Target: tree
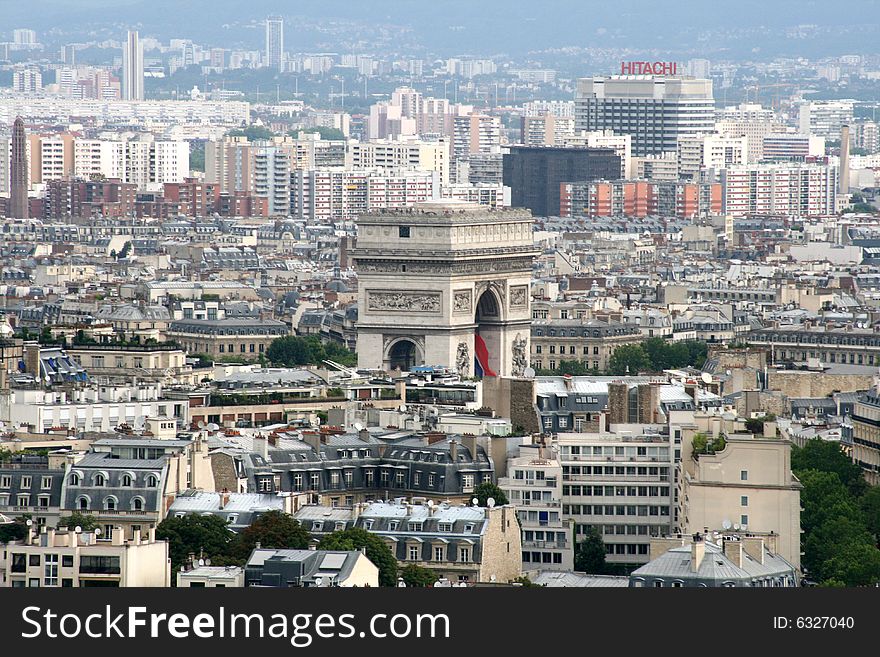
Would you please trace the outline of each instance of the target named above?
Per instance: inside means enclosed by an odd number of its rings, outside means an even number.
[[[488,498],[494,499],[496,506],[508,505],[509,501],[504,491],[495,484],[491,482],[483,482],[474,488],[473,494],[478,500],[478,505],[482,507],[488,506]]]
[[[703,433],[697,433],[693,436],[692,443],[692,454],[714,454],[715,452],[723,450],[726,445],[726,439],[721,435],[713,439]]]
[[[652,369],[652,364],[646,352],[640,344],[627,344],[616,348],[609,360],[608,371],[614,375],[624,375],[626,374],[635,375],[643,371],[647,371]]]
[[[334,532],[323,537],[318,545],[318,549],[349,551],[365,548],[366,556],[379,570],[379,581],[381,586],[394,587],[397,583],[398,568],[396,559],[390,548],[379,537],[360,528],[351,528],[346,530]]]
[[[409,564],[399,571],[399,575],[408,587],[430,587],[440,578],[431,570],[413,564]]]
[[[82,514],[78,512],[74,512],[70,515],[59,519],[57,526],[59,528],[65,528],[72,529],[79,526],[83,532],[90,532],[99,527],[99,523],[96,517],[90,514]]]
[[[285,336],[273,340],[266,353],[269,360],[274,363],[288,367],[307,365],[322,365],[324,360],[331,360],[347,366],[355,366],[357,362],[357,354],[338,344],[331,342],[324,344],[315,336],[302,337],[298,336]]]
[[[824,472],[834,472],[838,475],[840,480],[854,496],[859,497],[866,491],[867,485],[864,479],[861,468],[857,465],[841,450],[839,443],[816,438],[807,441],[803,448],[793,447],[791,457],[791,469],[796,472],[804,470],[815,469]]]
[[[309,545],[310,535],[297,520],[285,513],[276,510],[272,510],[261,514],[237,536],[234,548],[234,553],[243,560],[247,559],[258,543],[264,548],[293,549],[307,549]]]
[[[530,588],[540,588],[545,586],[534,583],[529,577],[525,576],[519,576],[521,577],[514,578],[511,583],[519,585],[523,587]]]
[[[577,545],[574,557],[574,565],[576,571],[592,574],[603,574],[606,570],[606,553],[604,543],[597,527],[591,526],[587,528],[585,537]]]
[[[863,512],[867,528],[873,534],[875,543],[880,545],[880,486],[871,486],[859,500],[861,508]]]
[[[746,429],[751,433],[757,435],[763,435],[764,427],[764,422],[773,422],[776,418],[775,414],[771,413],[755,418],[750,418],[746,420]]]
[[[344,140],[346,135],[339,129],[322,126],[295,131],[290,131],[291,136],[298,137],[299,133],[303,133],[307,134],[312,133],[318,133],[321,140]]]
[[[118,259],[126,259],[131,251],[132,245],[132,241],[126,241],[118,255]]]
[[[234,535],[230,530],[225,520],[218,516],[210,515],[187,514],[181,517],[168,517],[159,524],[156,531],[157,539],[169,541],[169,550],[171,558],[172,575],[176,574],[185,563],[190,553],[213,559],[220,557],[229,559]],[[176,578],[172,576],[172,585],[176,583]]]
[[[13,523],[0,524],[0,545],[12,541],[19,541],[25,539],[27,535],[27,527],[26,522],[21,518],[17,518]]]
[[[244,128],[235,129],[227,133],[230,136],[242,136],[247,137],[248,141],[257,141],[270,139],[276,135],[273,131],[263,126],[255,125],[251,125]]]
[[[191,148],[189,158],[189,168],[191,172],[205,172],[205,143],[200,141],[196,141],[191,144]]]

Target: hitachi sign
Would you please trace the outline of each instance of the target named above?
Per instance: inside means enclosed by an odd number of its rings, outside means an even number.
[[[677,62],[665,62],[633,61],[631,62],[621,62],[621,75],[677,75]]]

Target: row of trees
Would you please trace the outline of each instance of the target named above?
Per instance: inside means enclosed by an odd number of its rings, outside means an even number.
[[[669,342],[661,338],[650,338],[640,343],[622,345],[613,352],[605,372],[590,366],[588,361],[566,360],[560,361],[554,370],[542,369],[537,373],[543,375],[595,375],[606,374],[618,376],[628,374],[635,375],[641,372],[660,372],[667,369],[674,369],[690,366],[698,368],[702,366],[707,356],[708,348],[705,342],[693,341]]]
[[[880,584],[880,487],[871,487],[866,484],[861,470],[834,442],[812,439],[802,448],[793,448],[791,460],[793,470],[803,485],[801,494],[803,541],[803,567],[807,577],[825,586],[869,586]]]
[[[331,360],[346,366],[357,366],[357,354],[335,343],[322,343],[320,339],[315,336],[300,337],[296,336],[285,336],[272,341],[266,353],[267,357],[273,364],[291,367],[306,365],[322,365],[322,360]]]
[[[708,350],[707,343],[700,341],[690,341],[670,342],[660,338],[650,338],[638,344],[622,345],[615,350],[609,360],[608,373],[615,375],[623,375],[627,373],[634,375],[640,372],[660,372],[667,369],[676,369],[690,366],[698,368],[702,366],[707,356]]]

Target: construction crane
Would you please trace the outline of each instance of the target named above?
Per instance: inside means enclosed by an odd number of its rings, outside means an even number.
[[[760,92],[762,88],[767,89],[796,88],[800,85],[796,83],[777,83],[760,85],[760,83],[755,83],[755,85],[747,88],[747,91],[754,88],[755,94],[755,102],[760,104]],[[779,94],[778,91],[774,94],[771,104],[772,109],[779,109]],[[748,96],[746,100],[748,101]]]

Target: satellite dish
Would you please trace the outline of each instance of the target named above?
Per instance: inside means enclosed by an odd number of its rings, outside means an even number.
[[[215,423],[211,423],[207,425],[207,429],[210,431],[216,431],[221,427]]]
[[[209,557],[208,559],[205,559],[204,562],[206,566],[210,566],[211,565],[211,561]]]
[[[497,578],[495,574],[492,574],[490,577],[490,581],[493,582],[495,582]]]
[[[81,534],[82,532],[82,527],[78,525],[74,528],[74,532],[77,534]]]
[[[399,411],[401,412],[405,412],[407,411],[407,407],[406,404],[401,404],[399,407]]]
[[[442,587],[443,585],[440,580],[437,580],[433,585],[433,587]]]
[[[207,426],[205,422],[203,421],[199,421],[197,426],[198,426],[199,429],[203,429]]]
[[[712,375],[707,372],[703,372],[701,375],[701,379],[704,383],[709,384],[713,383],[712,382]]]
[[[363,430],[365,428],[363,424],[359,422],[357,422],[354,424],[354,428],[359,432]]]
[[[487,506],[490,508],[494,508],[495,504],[495,499],[491,497],[490,496],[487,500]]]
[[[740,524],[737,523],[733,525],[734,530],[738,531],[738,530],[742,529],[741,528]]]
[[[722,528],[725,530],[729,530],[732,526],[731,520],[725,519],[722,522]]]
[[[434,504],[433,500],[428,500],[427,505],[430,509],[431,508],[435,505]]]
[[[472,500],[472,504],[475,506],[479,506],[479,502],[478,498],[474,497]]]
[[[33,520],[29,519],[27,520],[26,521],[26,526],[30,527],[31,526],[33,525]]]
[[[102,529],[99,527],[95,529],[94,532],[96,536],[100,536],[102,533]]]
[[[536,372],[534,368],[532,367],[526,367],[523,372],[523,376],[527,378],[532,378],[535,376]]]
[[[200,558],[198,561],[198,565],[200,566],[204,566],[205,564],[205,560]]]

